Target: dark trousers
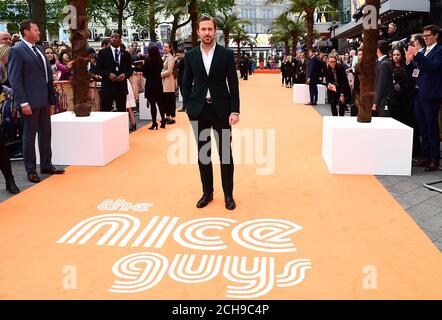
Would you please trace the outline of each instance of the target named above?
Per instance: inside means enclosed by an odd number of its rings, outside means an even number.
[[[0,129],[0,169],[4,176],[5,180],[7,180],[13,177],[11,167],[9,154],[4,142],[3,132]]]
[[[102,89],[101,94],[100,107],[100,111],[107,112],[111,111],[112,110],[112,106],[114,101],[116,102],[116,108],[118,112],[126,112],[127,93],[126,95],[122,90],[107,91],[109,90],[103,91]]]
[[[418,94],[415,100],[415,105],[416,119],[422,139],[422,157],[425,159],[439,161],[440,159],[440,133],[438,120],[439,114],[440,102],[438,99],[428,100],[422,95]]]
[[[165,119],[165,111],[164,104],[162,100],[162,95],[158,95],[160,96],[152,96],[148,97],[148,100],[150,107],[152,119],[152,122],[155,123],[157,119],[157,107],[156,107],[158,104],[158,107],[162,121],[166,120]]]
[[[285,81],[288,86],[292,87],[293,83],[292,82],[293,77],[291,76],[287,76]]]
[[[40,156],[40,164],[41,170],[48,170],[52,167],[51,157],[52,159],[51,140],[51,130],[50,107],[32,109],[32,115],[28,116],[22,115],[24,162],[27,173],[32,173],[36,172],[36,163],[35,142],[36,134],[38,131],[38,141]]]
[[[196,140],[198,144],[198,162],[203,191],[205,193],[211,193],[214,191],[213,186],[213,172],[211,158],[211,148],[210,146],[211,140],[210,131],[214,131],[215,138],[221,165],[221,172],[223,191],[226,196],[233,196],[233,184],[234,166],[231,147],[231,127],[229,123],[229,119],[222,119],[218,117],[213,109],[213,104],[206,103],[200,115],[195,118],[190,118],[191,123]]]
[[[331,107],[332,115],[335,116],[345,116],[346,105],[341,103],[339,99],[340,99],[340,94],[339,94],[335,92],[329,92],[328,95],[329,105],[330,103]],[[338,114],[338,110],[337,106],[339,106],[339,112]]]
[[[162,96],[162,100],[164,105],[164,109],[167,117],[175,117],[176,115],[176,97],[174,92],[164,92]]]
[[[310,95],[310,102],[313,103],[317,103],[318,101],[318,91],[317,82],[313,81],[310,81],[309,87]]]

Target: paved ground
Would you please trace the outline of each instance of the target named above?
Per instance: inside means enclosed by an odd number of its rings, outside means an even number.
[[[422,229],[438,248],[442,251],[442,194],[429,190],[423,186],[423,183],[442,180],[442,171],[431,173],[425,173],[422,168],[413,168],[412,177],[407,177],[387,176],[377,177],[381,182],[392,195],[402,206]],[[18,187],[23,190],[33,186],[28,182],[24,168],[23,161],[13,161],[12,166]],[[2,175],[0,175],[0,203],[12,197],[4,188],[4,180]],[[330,105],[321,105],[314,108],[323,116],[331,116]],[[147,125],[147,121],[137,121],[137,127],[140,128]],[[49,176],[44,175],[40,175],[44,179]],[[442,189],[442,183],[438,186]]]
[[[442,251],[442,194],[438,192],[429,190],[422,185],[434,181],[442,180],[442,171],[430,173],[426,173],[423,168],[417,168],[413,167],[412,172],[412,176],[408,177],[398,176],[377,176],[379,180],[391,194],[410,215],[439,249]],[[330,105],[319,105],[314,108],[323,116],[331,116]],[[434,186],[442,189],[442,183]]]

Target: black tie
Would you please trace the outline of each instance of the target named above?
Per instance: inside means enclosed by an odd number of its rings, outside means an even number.
[[[37,59],[39,63],[39,64],[42,68],[44,71],[44,64],[39,53],[38,52],[36,47],[34,46],[32,46],[32,48],[37,57]]]
[[[115,49],[115,58],[116,70],[118,73],[119,69],[119,53],[118,49]]]

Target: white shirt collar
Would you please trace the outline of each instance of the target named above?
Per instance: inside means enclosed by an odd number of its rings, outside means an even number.
[[[216,43],[217,45],[216,40],[212,48],[209,50],[208,55],[211,55],[214,51],[216,47]],[[201,52],[204,54],[205,54],[205,51],[202,45],[200,45]]]
[[[425,54],[426,53],[427,54],[432,51],[437,44],[437,42],[435,43],[431,46],[426,48]]]
[[[382,57],[378,58],[378,62],[382,61],[386,56],[387,58],[387,55],[383,55]]]
[[[35,43],[34,45],[27,41],[23,38],[22,39],[22,40],[28,47],[32,49],[33,46],[35,46]]]
[[[114,53],[116,49],[118,49],[120,53],[122,50],[121,51],[121,47],[114,47],[111,45],[112,50]]]

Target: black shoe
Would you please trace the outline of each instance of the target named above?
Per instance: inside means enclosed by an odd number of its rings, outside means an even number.
[[[196,207],[199,208],[203,208],[207,206],[213,199],[213,193],[204,193],[202,197],[197,203]]]
[[[40,183],[41,181],[41,179],[38,174],[34,172],[31,172],[27,174],[28,178],[29,181],[33,183]]]
[[[184,108],[182,108],[177,111],[179,112],[186,112],[186,109]]]
[[[64,174],[65,172],[65,170],[63,169],[57,169],[56,167],[52,166],[52,167],[48,169],[42,170],[41,171],[42,174],[47,174],[51,175],[58,174],[56,175],[60,174]]]
[[[225,201],[226,209],[231,210],[235,210],[236,206],[235,200],[234,200],[233,196],[225,196]]]
[[[129,131],[131,132],[136,131],[137,127],[136,123],[132,125],[131,124]]]
[[[158,130],[158,124],[156,121],[155,124],[154,122],[150,128],[147,129],[152,130]]]
[[[167,122],[167,124],[171,125],[169,124],[175,124],[176,122],[176,121],[172,119],[168,119]]]
[[[16,195],[14,194],[19,194],[20,192],[19,188],[16,186],[13,176],[12,178],[8,178],[6,181],[6,190],[10,192],[10,193]]]
[[[308,103],[304,104],[310,106],[315,105],[311,102]]]
[[[162,119],[160,128],[166,128],[166,126],[167,120],[163,120]]]

